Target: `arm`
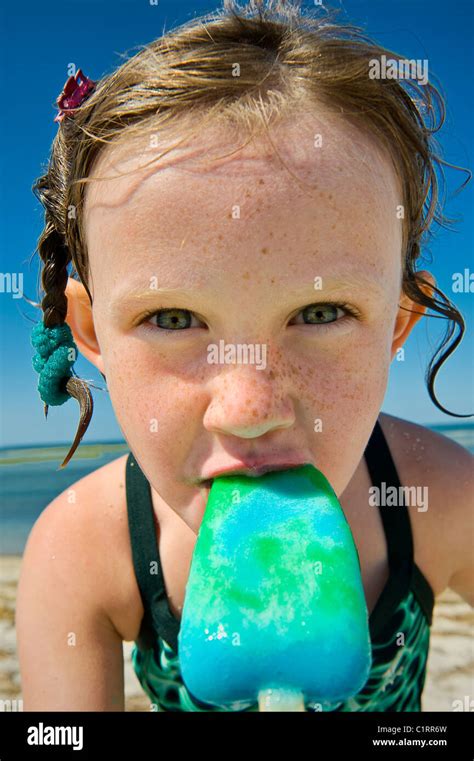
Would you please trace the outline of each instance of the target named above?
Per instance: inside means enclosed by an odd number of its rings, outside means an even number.
[[[455,551],[453,555],[452,573],[448,585],[454,591],[462,597],[470,606],[474,608],[474,494],[473,471],[473,457],[465,450],[458,453],[457,461],[459,481],[461,485],[461,495],[453,517],[453,528],[455,540]]]
[[[417,560],[424,571],[428,570],[436,596],[449,586],[467,602],[474,607],[474,508],[473,457],[468,450],[448,437],[417,424],[382,413],[380,417],[383,429],[393,453],[403,484],[427,486],[429,493],[429,509],[423,513],[411,508],[411,516]]]
[[[449,583],[449,587],[462,597],[474,609],[474,564],[472,561],[470,565],[457,571],[453,574]]]
[[[102,576],[98,567],[97,554],[92,535],[81,519],[81,510],[75,505],[68,504],[63,494],[45,509],[35,524],[29,538],[23,559],[17,597],[16,625],[24,707],[26,711],[124,711],[124,685],[122,639],[106,612],[102,602]]]

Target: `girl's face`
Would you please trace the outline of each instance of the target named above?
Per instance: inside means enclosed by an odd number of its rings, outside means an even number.
[[[402,247],[401,188],[389,159],[375,141],[335,116],[295,115],[292,123],[272,129],[274,144],[292,174],[281,165],[264,138],[213,164],[212,157],[233,151],[243,141],[228,143],[223,132],[209,131],[187,149],[175,149],[155,165],[122,178],[89,184],[84,213],[90,268],[90,289],[93,297],[92,320],[71,305],[71,322],[81,350],[105,375],[115,413],[126,440],[155,490],[197,533],[209,493],[201,484],[214,473],[236,466],[311,462],[326,475],[338,495],[343,492],[359,463],[383,401],[391,358],[416,319],[399,309]],[[92,176],[130,170],[165,149],[161,140],[158,147],[108,149],[100,156]],[[298,184],[295,174],[310,186]]]

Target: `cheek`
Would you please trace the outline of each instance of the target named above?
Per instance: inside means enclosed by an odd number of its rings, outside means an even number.
[[[390,344],[386,330],[373,331],[359,328],[352,334],[326,342],[301,344],[298,348],[291,348],[286,357],[279,353],[276,364],[279,368],[276,372],[289,379],[296,398],[321,411],[329,425],[334,420],[340,418],[348,420],[355,414],[362,414],[366,408],[368,412],[376,405],[381,404],[385,393],[390,362]]]
[[[289,371],[296,379],[293,388],[295,403],[298,407],[307,443],[313,455],[316,466],[324,473],[339,496],[343,493],[354,473],[363,455],[364,450],[380,411],[386,390],[390,359],[386,337],[372,335],[371,341],[342,341],[338,351],[316,352],[309,361],[307,351],[303,360],[291,362]]]
[[[193,423],[196,419],[199,384],[194,375],[186,377],[170,370],[170,363],[161,361],[159,350],[152,350],[139,341],[123,340],[110,345],[105,361],[107,382],[110,397],[118,422],[125,437],[138,456],[141,451],[152,451],[156,454],[173,459],[173,452],[178,452],[193,434]]]

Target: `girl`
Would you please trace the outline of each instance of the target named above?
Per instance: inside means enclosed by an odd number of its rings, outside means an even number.
[[[88,386],[68,370],[75,345],[105,377],[115,413],[131,452],[75,483],[46,508],[31,531],[24,557],[18,597],[17,628],[25,710],[121,711],[124,707],[122,641],[134,641],[133,665],[154,710],[231,710],[201,703],[188,691],[180,676],[177,634],[193,550],[212,479],[234,469],[250,475],[309,461],[327,476],[342,504],[359,552],[370,625],[373,665],[365,688],[334,711],[420,711],[434,598],[449,586],[473,604],[470,496],[472,459],[464,448],[421,426],[380,412],[390,363],[428,307],[450,320],[451,330],[429,367],[428,386],[431,399],[444,412],[433,391],[436,372],[462,336],[448,344],[456,324],[463,332],[463,318],[419,263],[423,235],[442,217],[437,201],[437,158],[428,119],[443,102],[432,85],[369,76],[371,61],[397,57],[331,17],[302,17],[295,5],[269,3],[244,9],[226,2],[223,12],[192,21],[153,42],[100,82],[70,80],[63,97],[48,171],[34,186],[47,214],[38,248],[43,264],[43,318],[34,335],[40,393],[46,407],[74,396],[81,404],[81,423],[67,463],[88,424],[92,408]],[[220,346],[257,348],[260,362],[209,359]],[[372,499],[404,485],[429,496],[423,501]],[[234,710],[258,710],[247,703]]]

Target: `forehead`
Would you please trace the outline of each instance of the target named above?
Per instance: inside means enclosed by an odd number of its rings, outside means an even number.
[[[401,248],[401,223],[396,214],[397,205],[402,203],[401,186],[388,154],[377,139],[336,114],[323,111],[296,113],[295,118],[270,128],[271,143],[264,133],[254,138],[243,147],[245,136],[238,137],[221,125],[199,132],[180,146],[172,147],[181,136],[166,131],[152,132],[121,146],[105,148],[93,168],[92,177],[107,177],[87,185],[84,220],[91,267],[99,249],[103,265],[112,250],[118,265],[121,251],[133,249],[135,263],[145,262],[151,251],[178,249],[189,236],[203,243],[212,236],[231,237],[236,231],[235,218],[246,220],[239,228],[240,240],[262,233],[266,223],[273,228],[275,238],[288,237],[285,245],[299,248],[305,236],[330,241],[325,251],[331,253],[341,244],[341,236],[350,239],[352,253],[359,240],[361,248],[370,240],[375,259],[377,250],[391,238],[394,249]],[[169,151],[156,162],[142,166],[165,151]],[[183,270],[189,265],[186,256],[180,256]],[[133,172],[121,177],[115,176],[123,172]]]
[[[335,112],[320,110],[296,112],[294,119],[270,127],[269,139],[264,132],[250,139],[223,125],[212,125],[203,131],[196,120],[183,119],[183,128],[196,128],[196,133],[180,145],[175,145],[180,139],[180,121],[174,126],[150,131],[121,145],[108,147],[102,150],[90,174],[91,179],[106,175],[108,179],[87,185],[86,202],[87,215],[97,203],[109,207],[128,202],[139,185],[152,174],[170,169],[203,176],[212,174],[217,177],[238,176],[251,176],[256,171],[273,172],[281,166],[277,156],[277,152],[291,168],[309,180],[320,178],[334,186],[340,180],[350,178],[352,182],[373,180],[375,176],[388,191],[397,182],[389,154],[374,137]],[[140,169],[147,161],[157,158],[159,163]],[[125,177],[115,176],[123,172],[132,172]],[[166,154],[158,159],[161,152]]]

